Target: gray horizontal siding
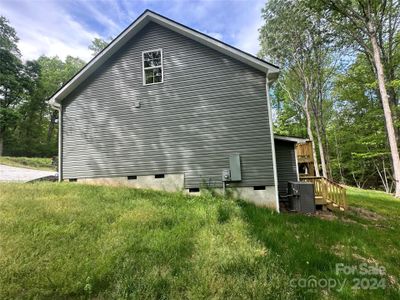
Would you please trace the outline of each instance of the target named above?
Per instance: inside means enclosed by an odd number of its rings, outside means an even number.
[[[295,144],[291,142],[287,142],[278,140],[275,140],[275,147],[277,164],[278,182],[278,189],[280,194],[286,194],[287,192],[288,181],[297,181],[297,169],[295,153]]]
[[[241,153],[243,180],[237,186],[273,185],[273,174],[269,124],[265,90],[265,74],[151,22],[141,33],[129,42],[66,99],[63,108],[63,178],[81,178],[184,173],[186,187],[196,187],[206,180],[221,185],[221,170],[229,167],[229,154]],[[141,53],[145,50],[163,48],[164,83],[148,86],[142,85]],[[134,108],[137,101],[141,103],[141,108]]]

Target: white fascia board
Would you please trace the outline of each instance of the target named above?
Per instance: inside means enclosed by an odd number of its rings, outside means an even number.
[[[284,136],[274,135],[274,139],[288,142],[299,143],[304,143],[308,141],[307,139],[303,138],[294,137]]]
[[[97,70],[103,63],[115,53],[131,38],[143,28],[148,23],[148,19],[146,22],[147,14],[144,14],[132,24],[119,36],[115,39],[101,52],[94,58],[83,68],[79,72],[75,77],[64,85],[64,87],[51,97],[50,102],[51,105],[54,106],[67,96],[71,92],[81,83]]]
[[[72,79],[68,82],[57,92],[50,98],[50,104],[54,107],[76,88],[80,84],[92,74],[109,58],[115,53],[124,45],[146,25],[151,21],[183,35],[215,50],[242,62],[268,74],[269,82],[275,80],[278,76],[279,72],[279,68],[256,58],[248,54],[207,36],[187,27],[149,11],[147,11],[134,22],[115,39],[101,52],[94,58]]]
[[[168,19],[152,14],[152,21],[171,30],[181,34],[206,46],[242,62],[253,67],[270,75],[273,75],[273,73],[279,73],[279,68],[277,68],[252,56],[234,48],[219,41],[211,38],[205,35],[194,30],[176,23]]]

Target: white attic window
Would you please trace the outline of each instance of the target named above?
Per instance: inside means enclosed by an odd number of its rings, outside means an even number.
[[[163,82],[163,64],[162,49],[158,49],[152,50],[142,52],[143,70],[143,84],[146,85],[161,83]]]

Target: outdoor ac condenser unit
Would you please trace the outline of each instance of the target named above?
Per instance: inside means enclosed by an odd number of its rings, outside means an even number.
[[[290,210],[295,211],[306,213],[315,213],[315,203],[314,186],[312,183],[304,182],[296,182],[290,181],[292,182],[288,182],[288,188],[289,204]]]

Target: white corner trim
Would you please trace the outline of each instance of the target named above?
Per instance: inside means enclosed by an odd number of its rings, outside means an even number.
[[[297,151],[297,144],[294,144],[294,151],[295,159],[296,169],[297,181],[300,181],[299,168],[298,162]]]
[[[272,108],[270,99],[269,94],[269,83],[268,74],[266,74],[266,97],[268,108],[268,113],[270,130],[271,142],[271,148],[273,164],[274,183],[275,187],[276,206],[276,210],[279,214],[280,211],[279,206],[279,198],[278,183],[277,166],[276,157],[275,146],[275,142],[273,130],[272,113]]]
[[[203,34],[178,23],[161,16],[151,11],[146,11],[118,36],[102,51],[96,56],[67,83],[50,98],[50,103],[54,108],[56,103],[59,103],[80,84],[86,79],[110,57],[115,53],[128,41],[134,36],[146,25],[151,21],[174,31],[213,49],[240,61],[268,74],[272,80],[278,76],[279,70],[280,69],[264,61],[258,59],[247,53],[241,51]]]
[[[61,104],[58,104],[58,108],[57,108],[59,112],[58,121],[59,125],[58,134],[58,181],[61,182],[62,182],[63,178],[62,163],[62,137],[63,133],[62,124],[62,116],[63,116],[62,112],[62,108]]]

